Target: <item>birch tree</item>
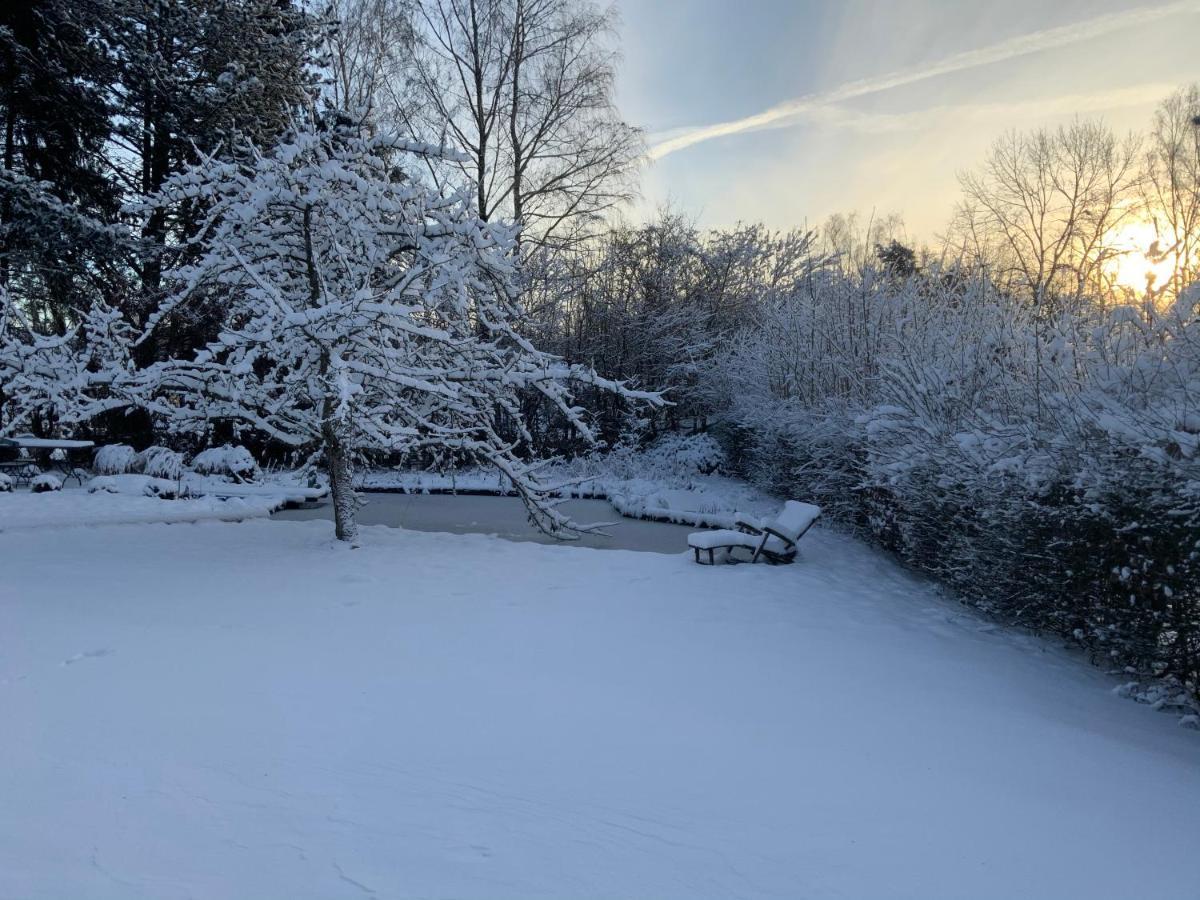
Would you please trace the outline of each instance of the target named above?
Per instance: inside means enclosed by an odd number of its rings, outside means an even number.
[[[518,222],[526,250],[570,244],[586,234],[608,211],[633,195],[636,166],[641,150],[641,133],[621,120],[614,103],[615,51],[610,47],[616,14],[585,0],[423,0],[417,15],[417,47],[412,74],[414,131],[428,136],[445,134],[466,153],[457,170],[476,185],[476,209],[485,221],[502,215]]]

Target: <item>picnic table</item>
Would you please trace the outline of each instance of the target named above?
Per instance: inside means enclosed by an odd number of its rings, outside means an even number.
[[[72,455],[94,447],[94,442],[88,441],[39,438],[28,435],[0,439],[0,473],[9,473],[19,481],[31,481],[41,470],[56,469],[62,473],[65,480],[74,478],[82,485],[83,478],[78,469],[72,465]]]

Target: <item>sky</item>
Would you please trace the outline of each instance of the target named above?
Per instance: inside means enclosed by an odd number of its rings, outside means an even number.
[[[857,212],[863,217],[901,213],[911,241],[933,241],[947,224],[959,195],[957,173],[979,166],[993,141],[1004,132],[1059,125],[1076,117],[1101,118],[1119,133],[1147,129],[1160,100],[1180,86],[1200,79],[1200,0],[1007,0],[643,0],[620,0],[622,59],[619,69],[618,102],[625,118],[645,129],[651,157],[633,217],[645,218],[667,203],[715,228],[741,221],[762,221],[774,228],[818,225],[834,212]]]

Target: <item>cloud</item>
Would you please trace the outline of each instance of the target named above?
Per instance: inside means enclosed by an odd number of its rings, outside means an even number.
[[[925,131],[941,122],[950,122],[960,126],[966,122],[978,122],[1006,127],[1014,123],[1099,113],[1115,110],[1144,108],[1158,103],[1178,88],[1178,83],[1155,81],[1113,89],[1082,93],[1074,93],[1009,102],[974,103],[941,105],[921,110],[901,113],[870,112],[832,105],[814,107],[796,115],[795,119],[802,119],[820,128],[875,134],[917,130]]]
[[[757,114],[726,122],[675,131],[662,137],[651,147],[649,154],[652,159],[658,159],[701,142],[748,131],[791,124],[806,117],[825,118],[849,117],[849,113],[833,111],[839,103],[911,84],[1040,52],[1079,43],[1181,14],[1200,12],[1200,0],[1177,0],[1167,4],[1143,7],[1102,15],[1080,22],[1021,35],[987,46],[952,55],[929,65],[849,82],[827,91],[809,94],[775,105]]]

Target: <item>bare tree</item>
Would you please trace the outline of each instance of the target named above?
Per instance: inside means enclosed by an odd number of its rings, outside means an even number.
[[[1159,239],[1153,254],[1174,260],[1174,272],[1169,288],[1172,295],[1176,295],[1200,276],[1200,87],[1194,84],[1177,91],[1164,101],[1156,112],[1153,126],[1148,138],[1143,186],[1146,204]]]
[[[474,183],[480,216],[486,220],[501,214],[521,224],[525,251],[569,244],[583,237],[609,210],[634,195],[633,178],[642,147],[640,132],[620,119],[613,100],[615,53],[610,44],[616,16],[611,8],[599,8],[588,0],[422,0],[417,16],[417,45],[410,83],[417,99],[410,124],[425,139],[447,138],[468,154],[460,172]]]
[[[1090,290],[1103,286],[1106,264],[1115,252],[1110,245],[1115,229],[1137,214],[1138,142],[1132,136],[1121,140],[1101,123],[1079,121],[1053,131],[1041,130],[1026,134],[1009,133],[996,142],[981,171],[959,175],[965,198],[958,213],[957,230],[969,236],[978,256],[992,267],[995,280],[1040,308],[1080,302]]]
[[[327,91],[334,105],[384,123],[393,123],[403,118],[403,112],[411,101],[407,91],[406,74],[412,61],[414,41],[413,19],[415,11],[414,0],[336,0],[330,10],[335,25],[326,32],[324,51],[328,70]]]

